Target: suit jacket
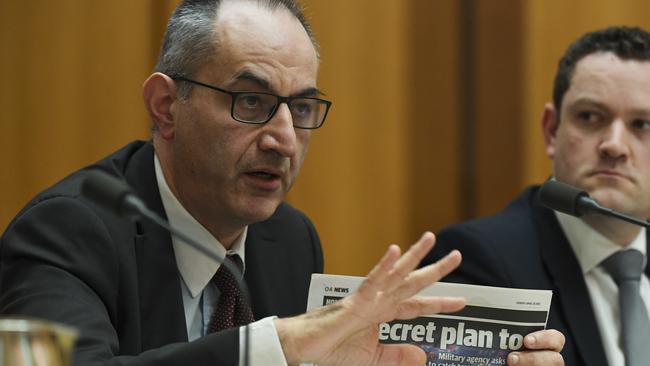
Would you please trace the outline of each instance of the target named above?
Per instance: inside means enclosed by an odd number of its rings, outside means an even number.
[[[543,289],[553,290],[553,297],[548,320],[548,328],[557,329],[565,335],[566,343],[562,352],[566,365],[605,366],[607,361],[595,315],[583,274],[577,259],[553,211],[540,205],[537,187],[531,187],[525,191],[503,211],[495,215],[450,226],[439,233],[435,247],[424,260],[423,264],[432,263],[453,249],[459,249],[464,257],[459,269],[450,274],[445,281],[518,288]]]
[[[188,344],[180,280],[169,233],[149,222],[118,217],[81,197],[80,186],[90,169],[103,169],[125,180],[151,209],[164,216],[154,171],[152,143],[136,141],[96,164],[78,171],[34,198],[13,220],[0,240],[0,313],[39,317],[76,326],[81,332],[75,352],[75,364],[82,365],[236,365],[238,361],[239,337],[237,328],[208,335]],[[311,274],[323,270],[322,252],[316,231],[307,217],[284,202],[268,220],[250,225],[246,242],[246,268],[245,279],[251,292],[253,312],[257,320],[269,315],[288,316],[304,312]]]

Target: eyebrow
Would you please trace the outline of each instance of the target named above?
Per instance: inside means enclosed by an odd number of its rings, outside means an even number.
[[[602,108],[607,108],[607,106],[603,103],[591,98],[582,97],[577,99],[570,104],[573,105],[573,106],[587,104]]]
[[[569,108],[574,109],[586,105],[592,106],[600,109],[609,110],[609,108],[603,103],[594,99],[587,97],[581,97],[572,102],[569,106]]]
[[[265,89],[270,90],[270,83],[265,79],[261,77],[256,75],[249,71],[245,70],[234,76],[234,81],[238,81],[243,80],[250,81]]]
[[[275,93],[277,92],[270,85],[269,81],[259,76],[248,70],[245,70],[234,76],[234,81],[238,81],[243,80],[252,82],[256,84],[262,88]],[[300,96],[309,97],[313,96],[326,95],[317,88],[313,87],[307,87],[289,96]]]
[[[573,102],[571,106],[568,107],[572,109],[579,108],[582,106],[587,105],[600,109],[609,113],[611,110],[607,105],[601,102],[591,98],[586,97],[582,97]],[[650,109],[638,108],[634,108],[630,110],[632,114],[636,115],[645,116],[650,116]]]

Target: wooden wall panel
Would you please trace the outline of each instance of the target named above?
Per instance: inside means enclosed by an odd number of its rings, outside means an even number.
[[[0,190],[2,197],[0,208],[0,228],[4,228],[18,210],[31,196],[75,169],[91,162],[133,139],[147,137],[149,123],[141,106],[140,85],[150,70],[152,62],[150,43],[150,2],[123,0],[107,2],[64,0],[55,2],[44,0],[26,2],[16,0],[0,1],[0,81],[0,163],[4,171],[0,176]]]
[[[460,55],[459,27],[461,26],[459,0],[440,0],[436,1],[412,1],[410,6],[408,34],[409,82],[407,89],[411,99],[407,106],[409,117],[407,121],[409,153],[405,160],[409,173],[409,193],[406,200],[410,230],[405,240],[409,242],[426,230],[438,231],[443,226],[461,219],[462,204],[461,175],[462,155],[460,151],[465,145],[460,132],[460,109],[464,107],[460,101]]]
[[[475,29],[475,59],[476,91],[475,108],[477,141],[476,154],[476,171],[475,175],[476,205],[472,216],[481,216],[494,213],[504,207],[513,197],[520,185],[520,150],[522,146],[519,117],[522,103],[521,60],[521,20],[519,16],[522,2],[508,0],[474,1],[476,22]]]
[[[405,163],[407,153],[405,104],[408,81],[404,76],[406,71],[406,3],[391,1],[316,1],[304,1],[321,45],[322,61],[318,86],[334,101],[333,108],[323,129],[314,132],[308,156],[296,185],[289,196],[290,201],[310,215],[319,230],[326,254],[326,270],[334,273],[363,274],[379,257],[390,242],[403,242],[407,228],[406,193],[407,173]]]

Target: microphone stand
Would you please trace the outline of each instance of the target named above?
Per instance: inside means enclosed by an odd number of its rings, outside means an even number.
[[[588,204],[593,208],[587,214],[599,214],[615,218],[640,226],[647,228],[650,228],[650,222],[634,217],[630,216],[609,208],[602,206],[596,201],[592,199],[588,199],[592,202]]]
[[[541,203],[548,208],[573,216],[578,217],[585,215],[602,215],[615,218],[640,226],[650,228],[650,222],[634,217],[625,214],[601,205],[586,192],[568,184],[558,181],[551,177],[540,187],[539,196]]]

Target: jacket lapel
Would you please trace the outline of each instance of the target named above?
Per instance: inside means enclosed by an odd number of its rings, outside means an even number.
[[[558,222],[552,211],[536,204],[535,213],[540,240],[540,247],[542,258],[551,278],[555,288],[555,292],[552,306],[556,307],[555,311],[562,316],[568,325],[570,336],[574,341],[581,357],[587,365],[598,365],[607,366],[607,360],[586,284],[579,263]]]
[[[282,311],[281,307],[277,306],[272,299],[283,298],[283,294],[277,294],[283,290],[274,286],[269,286],[269,284],[276,284],[287,283],[276,277],[282,272],[277,266],[270,265],[278,255],[277,251],[278,247],[276,244],[259,225],[251,225],[249,228],[246,243],[246,261],[245,280],[251,293],[251,300],[253,313],[256,320],[272,315],[281,315]]]
[[[142,219],[136,222],[136,237],[134,238],[138,275],[142,345],[143,350],[159,347],[166,344],[187,341],[187,333],[180,281],[170,236],[168,232],[147,220]],[[155,176],[153,152],[153,147],[151,143],[146,143],[132,158],[128,165],[125,174],[127,180],[134,189],[137,195],[144,200],[148,207],[166,219]]]

